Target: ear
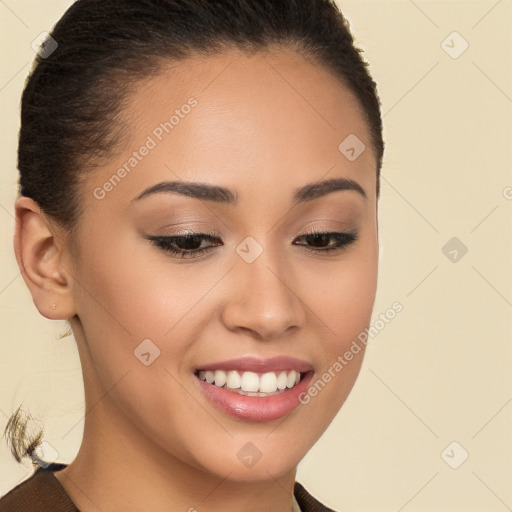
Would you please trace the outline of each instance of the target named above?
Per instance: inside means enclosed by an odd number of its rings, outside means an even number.
[[[35,201],[27,197],[22,196],[15,201],[15,218],[16,222],[14,238],[14,249],[17,262],[32,296],[34,304],[42,315],[49,319],[68,319],[76,314],[72,291],[73,279],[66,262],[65,245],[55,226],[51,225]]]

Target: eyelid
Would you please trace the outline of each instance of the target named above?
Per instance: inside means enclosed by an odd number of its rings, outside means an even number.
[[[205,253],[210,252],[210,249],[220,245],[224,245],[220,237],[204,232],[195,232],[188,230],[186,233],[176,233],[169,235],[153,236],[149,235],[145,237],[151,244],[156,246],[165,252],[175,255],[172,258],[179,259],[193,259]],[[174,245],[172,241],[177,239],[196,239],[213,241],[220,240],[222,244],[215,244],[211,247],[188,250],[172,249],[171,246]]]
[[[220,236],[204,233],[206,232],[194,232],[190,230],[182,230],[181,234],[176,233],[172,235],[152,236],[145,237],[153,244],[157,246],[162,250],[170,254],[175,259],[199,259],[204,254],[213,253],[213,249],[224,244]],[[357,242],[359,238],[359,231],[336,231],[314,228],[294,238],[294,241],[317,235],[320,236],[326,236],[330,239],[335,241],[335,245],[317,248],[308,244],[296,244],[309,254],[326,256],[343,252],[347,248]],[[176,239],[193,239],[214,241],[217,240],[221,242],[205,248],[187,249],[176,249],[172,248]],[[209,233],[216,233],[213,229]]]
[[[317,249],[308,245],[304,245],[305,250],[312,253],[322,254],[326,255],[332,251],[341,252],[346,248],[355,243],[359,240],[359,231],[355,230],[349,231],[339,231],[315,229],[308,232],[304,232],[293,240],[298,240],[317,235],[320,236],[327,236],[332,239],[336,240],[337,244],[333,247],[328,247]],[[304,244],[299,244],[297,245],[301,246]]]
[[[167,232],[157,236],[167,237],[171,237],[188,236],[188,235],[195,236],[200,236],[207,235],[212,237],[221,238],[221,234],[217,230],[213,229],[204,229],[202,228],[197,230],[186,228],[181,230],[173,232]]]
[[[322,223],[319,229],[323,231],[327,231],[331,229],[327,227],[326,228],[325,223],[332,224],[336,226],[334,230],[346,231],[350,231],[350,226],[355,226],[355,223],[348,220],[341,221],[330,218],[318,218],[311,221],[305,222],[307,223],[301,225],[299,231],[306,229],[310,229],[307,226],[314,225],[311,229],[316,229],[316,223]]]

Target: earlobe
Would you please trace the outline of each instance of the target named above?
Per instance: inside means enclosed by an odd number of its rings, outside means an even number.
[[[52,227],[36,202],[27,197],[19,197],[15,203],[15,218],[16,222],[14,238],[14,249],[17,262],[37,308],[42,315],[50,319],[66,319],[75,315],[74,305],[72,293],[72,277],[70,271],[65,267],[62,241],[58,240],[55,226]]]

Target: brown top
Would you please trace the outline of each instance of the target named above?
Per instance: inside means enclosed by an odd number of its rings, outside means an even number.
[[[65,468],[68,464],[52,463],[46,467],[40,466],[30,477],[19,484],[0,498],[0,512],[80,512],[54,474],[55,471]],[[302,512],[336,512],[324,506],[306,491],[300,483],[295,481],[294,496]]]

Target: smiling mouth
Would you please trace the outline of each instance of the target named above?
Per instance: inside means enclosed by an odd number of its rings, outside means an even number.
[[[249,371],[225,370],[196,370],[195,375],[201,380],[211,385],[240,395],[256,397],[268,397],[281,394],[295,387],[303,378],[309,372],[300,372],[297,370],[292,369],[288,370],[274,371],[263,373]]]

